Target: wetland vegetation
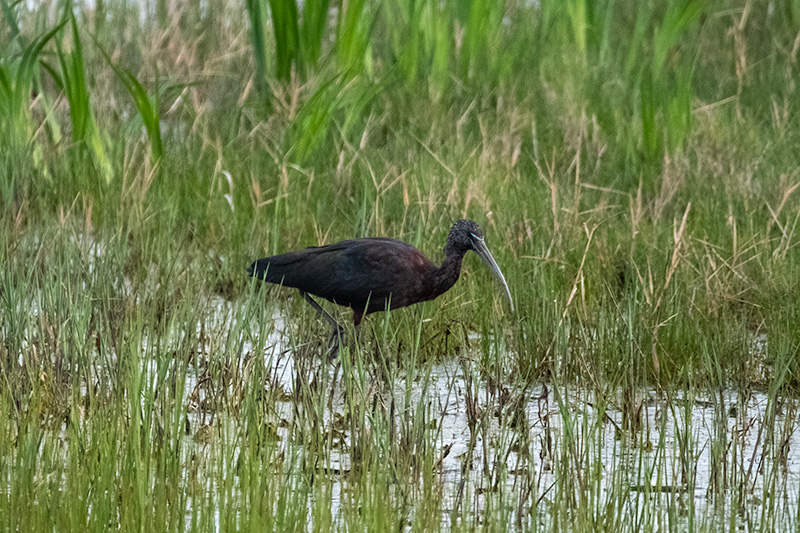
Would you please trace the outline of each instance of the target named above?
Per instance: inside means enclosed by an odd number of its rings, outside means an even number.
[[[800,66],[800,6],[793,0],[671,1],[364,0],[307,2],[254,0],[0,1],[0,525],[7,531],[328,531],[333,530],[786,531],[800,527],[799,374]],[[433,302],[368,317],[359,341],[326,362],[327,325],[293,291],[251,282],[245,268],[258,257],[359,236],[388,236],[410,242],[436,261],[454,220],[476,219],[508,281],[516,307],[512,312],[476,257],[467,258],[457,286]]]

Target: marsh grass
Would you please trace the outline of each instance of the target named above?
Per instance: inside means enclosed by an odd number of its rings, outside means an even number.
[[[248,2],[245,9],[225,2],[143,3],[144,11],[116,2],[14,4],[0,0],[0,204],[0,521],[7,530],[508,530],[622,531],[791,530],[800,522],[797,475],[798,299],[797,20],[793,2],[500,2]],[[250,283],[244,269],[255,257],[367,235],[401,237],[438,261],[451,223],[462,216],[477,219],[510,284],[517,311],[511,313],[477,258],[467,255],[460,283],[435,302],[371,316],[334,363],[323,359],[329,329],[294,291]]]

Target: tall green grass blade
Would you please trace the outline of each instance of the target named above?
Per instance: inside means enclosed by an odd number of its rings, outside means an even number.
[[[33,41],[23,52],[21,59],[14,61],[4,60],[5,65],[0,64],[3,74],[2,88],[4,102],[0,108],[3,112],[2,121],[7,133],[6,140],[19,146],[25,146],[31,139],[32,125],[30,113],[30,105],[31,93],[36,75],[36,69],[39,58],[45,46],[62,27],[67,22],[64,21],[43,35]]]
[[[611,60],[612,44],[613,31],[615,30],[614,23],[617,13],[616,8],[617,4],[616,0],[611,0],[606,4],[601,6],[590,3],[590,10],[593,14],[591,18],[593,26],[591,33],[594,37],[593,41],[597,51],[596,56],[599,65],[608,65]]]
[[[684,142],[691,133],[692,125],[692,81],[694,74],[694,65],[687,62],[679,66],[675,76],[675,84],[674,95],[668,103],[668,118],[669,148],[674,151],[682,148]]]
[[[370,48],[370,39],[375,19],[370,19],[370,15],[366,0],[351,0],[353,1],[342,2],[339,9],[337,23],[336,45],[340,66],[354,72],[358,72],[365,68],[370,71],[371,59],[367,56]]]
[[[299,164],[303,164],[319,145],[324,142],[329,132],[331,123],[338,105],[337,98],[341,76],[337,76],[325,83],[318,89],[314,93],[300,111],[294,123],[295,142],[294,151],[296,155],[296,160]]]
[[[291,78],[292,66],[298,67],[300,42],[299,17],[295,0],[269,0],[272,17],[275,42],[276,64],[276,75],[279,80],[287,81]]]
[[[656,79],[662,75],[667,55],[684,35],[689,30],[698,22],[706,4],[703,0],[673,0],[667,4],[667,9],[662,23],[655,29],[653,39],[653,72]]]
[[[41,146],[33,144],[37,125],[32,114],[32,94],[35,90],[39,72],[40,58],[45,46],[61,29],[66,22],[64,21],[32,41],[23,51],[21,57],[5,56],[0,59],[0,134],[2,150],[2,160],[7,170],[0,179],[0,189],[4,203],[14,201],[18,185],[18,178],[33,169],[37,169],[44,178],[48,177],[49,173],[43,161],[43,150]],[[56,124],[52,124],[53,139],[58,140],[60,131]],[[54,121],[52,113],[46,110],[46,121]]]
[[[113,169],[101,137],[100,132],[91,107],[89,90],[86,82],[81,41],[74,15],[70,13],[69,20],[71,24],[73,43],[73,51],[65,52],[61,44],[57,41],[57,51],[61,72],[61,79],[69,105],[73,140],[77,144],[85,146],[91,155],[100,174],[106,184],[110,183],[113,176]]]
[[[22,135],[14,130],[18,129],[19,120],[16,116],[17,108],[14,101],[16,95],[12,81],[14,74],[12,70],[1,64],[0,65],[0,125],[7,144],[18,143],[20,137],[27,139],[27,135]]]
[[[656,103],[653,84],[653,76],[651,70],[647,66],[642,69],[639,86],[640,94],[640,107],[641,117],[642,139],[644,151],[647,156],[654,157],[658,154],[660,145],[659,134],[656,123]]]
[[[488,21],[482,8],[487,3],[482,0],[475,0],[464,4],[469,5],[469,10],[467,16],[463,21],[464,25],[464,33],[460,74],[465,80],[470,78],[474,72],[479,71],[477,64],[477,55],[483,50],[482,45],[485,43]]]
[[[422,12],[430,2],[425,1],[415,2],[409,2],[402,0],[391,2],[385,2],[383,6],[383,17],[387,23],[387,30],[391,32],[392,41],[400,68],[404,74],[405,81],[410,84],[416,82],[420,69],[424,68],[423,49],[423,41],[426,30],[422,23]]]
[[[441,94],[446,91],[450,83],[450,66],[454,45],[451,36],[453,21],[447,14],[444,8],[440,8],[433,2],[429,2],[426,7],[427,25],[430,29],[428,38],[432,47],[431,82],[436,90]]]
[[[132,97],[142,120],[150,142],[152,163],[157,163],[163,155],[163,147],[160,122],[160,115],[158,103],[158,90],[154,92],[152,99],[133,73],[121,66],[115,64],[107,52],[95,40],[95,44],[115,73],[117,77]]]
[[[567,3],[567,10],[572,32],[578,51],[583,56],[587,50],[587,35],[590,30],[589,23],[589,16],[587,12],[590,8],[587,4],[587,0],[569,0]]]
[[[347,83],[346,73],[342,73],[329,80],[316,90],[299,111],[293,125],[293,160],[299,164],[307,164],[308,159],[322,146],[328,145],[331,141],[331,133],[338,127],[339,136],[346,142],[353,142],[350,136],[356,125],[362,123],[365,111],[377,95],[390,84],[393,78],[389,76],[379,85],[362,79],[357,79]]]
[[[256,86],[261,94],[262,98],[268,98],[268,86],[267,82],[268,62],[268,51],[266,35],[267,31],[268,23],[266,0],[246,0],[246,5],[250,29],[251,41],[256,67]]]
[[[45,114],[44,118],[48,128],[53,144],[57,145],[61,142],[62,138],[61,126],[57,118],[55,109],[50,97],[41,82],[41,78],[37,75],[37,85],[39,93],[39,99],[44,109]],[[42,61],[40,64],[43,69],[49,73],[51,78],[58,84],[60,83],[60,77],[58,73],[49,63]]]
[[[624,73],[627,79],[636,78],[637,70],[641,68],[640,59],[643,49],[652,12],[647,3],[640,3],[637,7],[637,14],[631,37],[628,44]]]
[[[158,106],[158,91],[154,92],[152,101],[144,88],[134,75],[128,70],[124,68],[114,69],[117,74],[134,100],[151,142],[151,148],[152,158],[154,163],[158,162],[161,158],[163,154],[163,148],[160,125],[160,116]]]
[[[673,151],[681,148],[691,129],[691,92],[695,55],[690,39],[689,44],[678,47],[679,41],[687,38],[687,34],[697,25],[705,6],[705,2],[694,0],[682,0],[669,3],[661,23],[656,26],[653,33],[653,52],[652,57],[643,68],[644,72],[640,81],[641,101],[641,120],[645,155],[650,158],[658,158],[665,149]],[[667,68],[667,54],[674,54],[673,68]]]
[[[394,55],[407,87],[413,87],[423,79],[434,97],[441,96],[449,85],[453,60],[454,45],[452,31],[456,24],[456,10],[452,5],[424,0],[416,2],[408,2],[404,0],[383,3],[380,15],[385,31],[389,33]]]
[[[61,80],[69,106],[70,116],[72,125],[73,141],[79,143],[87,140],[92,121],[90,117],[91,113],[88,88],[86,85],[81,44],[78,34],[74,16],[70,16],[70,23],[73,39],[73,51],[66,53],[61,44],[57,42],[58,57],[61,70]]]
[[[322,43],[328,21],[330,5],[330,0],[320,0],[312,2],[307,1],[303,2],[303,15],[301,33],[301,47],[303,59],[308,69],[316,69],[321,55]]]
[[[7,0],[0,0],[0,12],[5,20],[11,33],[12,40],[18,40],[22,48],[27,48],[27,43],[25,37],[21,34],[16,15],[11,4],[9,4]],[[22,4],[19,1],[14,4]]]

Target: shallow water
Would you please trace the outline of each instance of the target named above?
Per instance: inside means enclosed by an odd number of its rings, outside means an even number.
[[[680,523],[723,525],[729,512],[736,512],[751,530],[767,519],[785,524],[795,523],[800,482],[800,463],[797,404],[793,399],[771,403],[766,393],[724,390],[690,398],[679,392],[669,397],[654,390],[638,392],[632,402],[637,412],[633,429],[626,421],[621,392],[601,399],[592,391],[573,384],[540,383],[526,390],[509,385],[489,390],[476,365],[462,359],[419,368],[408,382],[401,370],[391,382],[378,387],[379,405],[394,405],[396,413],[424,409],[426,420],[431,421],[431,438],[441,453],[436,475],[443,488],[445,512],[468,509],[470,515],[478,518],[499,487],[522,500],[526,516],[536,515],[537,525],[547,527],[551,505],[562,505],[566,486],[578,502],[587,497],[600,513],[604,506],[621,506],[626,520],[647,520],[647,514],[671,504],[681,509]],[[245,343],[244,351],[263,355],[270,374],[267,387],[285,390],[286,398],[278,402],[276,417],[287,422],[277,429],[283,451],[288,455],[292,446],[289,430],[296,412],[292,403],[299,371],[285,337],[283,318],[274,315],[274,329],[260,349]],[[332,450],[325,464],[332,486],[331,512],[335,523],[339,516],[344,482],[337,473],[350,471],[349,436],[345,428],[342,448]],[[333,383],[333,404],[326,410],[324,422],[329,430],[335,416],[346,414],[341,374],[333,363],[318,363],[317,372],[327,373],[328,383]],[[192,376],[185,390],[192,395],[192,427],[200,425],[202,397],[197,396],[197,378]],[[471,426],[466,407],[470,397],[477,408],[479,424]],[[763,513],[766,500],[771,500],[774,512]],[[517,426],[507,422],[516,416]]]

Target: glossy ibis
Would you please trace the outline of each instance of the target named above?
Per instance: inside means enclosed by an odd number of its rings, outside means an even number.
[[[338,351],[338,339],[342,331],[341,326],[308,295],[322,297],[334,303],[352,308],[354,325],[358,328],[364,316],[373,312],[399,308],[434,299],[452,287],[459,278],[463,256],[471,249],[482,259],[501,282],[513,311],[513,303],[506,280],[484,241],[483,233],[477,224],[470,220],[459,220],[451,228],[444,250],[445,257],[441,266],[437,266],[412,245],[393,239],[376,237],[355,239],[264,258],[252,263],[248,270],[250,275],[268,282],[298,289],[303,296],[334,328],[331,342],[335,342],[331,357]]]

